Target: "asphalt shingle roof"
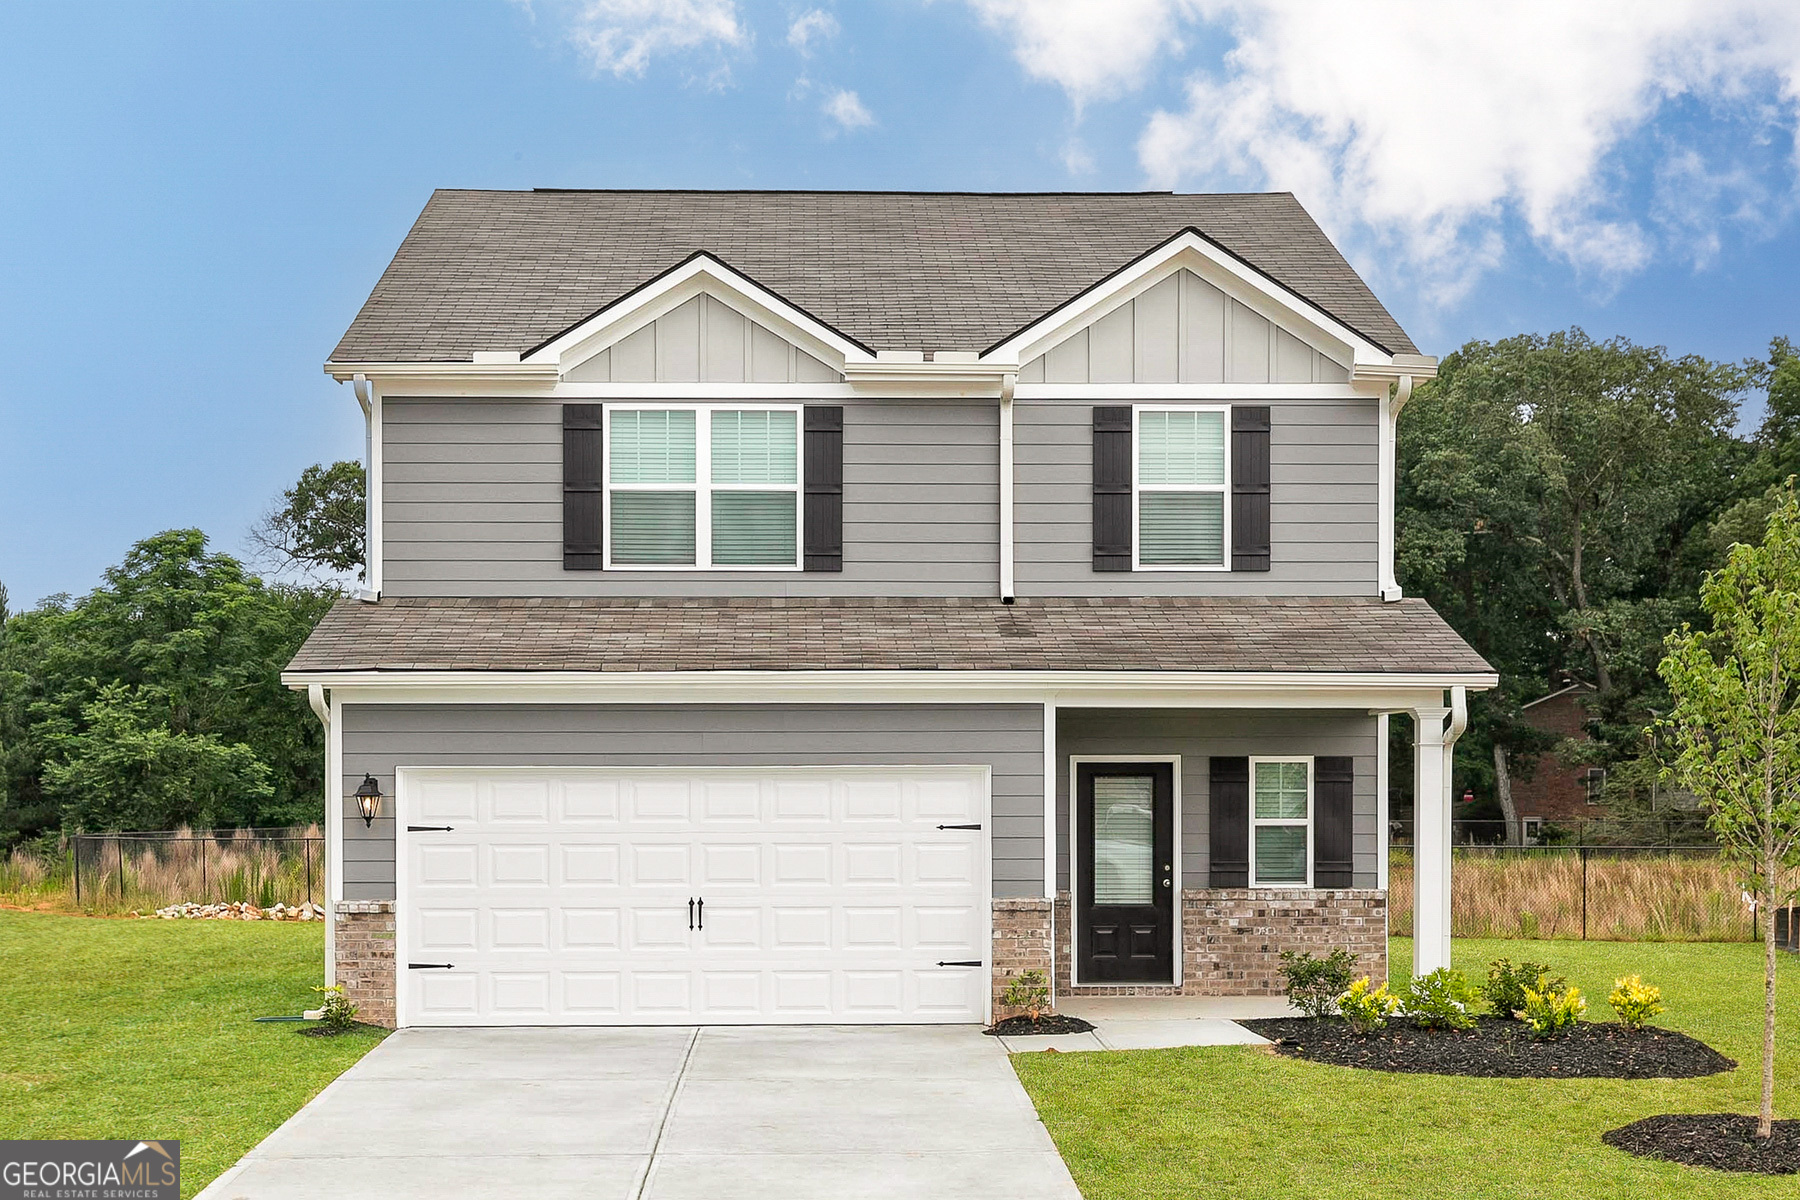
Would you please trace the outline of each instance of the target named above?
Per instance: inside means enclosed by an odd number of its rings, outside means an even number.
[[[1493,669],[1420,599],[1386,603],[1374,598],[1176,598],[1022,599],[1012,605],[973,599],[800,599],[388,598],[375,603],[342,600],[328,612],[288,667],[292,672],[461,670],[642,672],[728,670],[1071,670],[1484,673]]]
[[[527,352],[700,251],[707,252],[872,350],[984,351],[1190,226],[1391,353],[1415,353],[1415,345],[1291,194],[1068,193],[1038,194],[440,190],[434,193],[332,356],[334,362],[467,362],[475,350]]]

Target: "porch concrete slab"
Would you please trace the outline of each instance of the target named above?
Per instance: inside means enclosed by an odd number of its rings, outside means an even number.
[[[1302,1015],[1281,996],[1264,997],[1153,996],[1095,997],[1061,996],[1055,1006],[1058,1013],[1082,1018],[1096,1024],[1109,1020],[1159,1020],[1183,1018],[1238,1020],[1296,1016]]]
[[[906,1029],[806,1028],[406,1030],[389,1037],[202,1193],[203,1200],[286,1200],[323,1195],[350,1200],[433,1200],[448,1195],[511,1195],[604,1200],[684,1200],[689,1197],[901,1199],[928,1196],[956,1200],[1028,1190],[1040,1200],[1081,1200],[999,1043],[971,1026]]]
[[[1002,1042],[1009,1053],[1026,1053],[1053,1050],[1059,1052],[1077,1052],[1102,1050],[1106,1048],[1092,1032],[1070,1034],[1003,1037],[996,1039]]]
[[[1097,1027],[1097,1037],[1106,1049],[1117,1050],[1157,1049],[1196,1046],[1265,1045],[1269,1042],[1233,1021],[1207,1018],[1160,1020],[1108,1020]]]

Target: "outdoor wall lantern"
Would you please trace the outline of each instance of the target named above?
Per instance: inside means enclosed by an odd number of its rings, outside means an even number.
[[[370,774],[365,774],[365,778],[355,793],[359,809],[367,827],[372,827],[372,822],[379,813],[382,799],[382,793],[378,781]]]

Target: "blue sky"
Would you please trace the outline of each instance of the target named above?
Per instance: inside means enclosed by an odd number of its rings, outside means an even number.
[[[136,538],[194,524],[226,550],[306,464],[360,454],[360,416],[350,395],[319,368],[433,187],[715,187],[1024,190],[1290,188],[1316,213],[1427,352],[1444,353],[1466,340],[1572,325],[1723,359],[1760,355],[1773,335],[1800,335],[1794,129],[1800,22],[1780,3],[1595,2],[1573,17],[1521,0],[1408,27],[1426,7],[1371,0],[1327,21],[1301,0],[871,0],[854,4],[689,0],[463,0],[459,3],[10,4],[0,9],[0,484],[0,574],[17,609],[53,592],[85,592]],[[1520,54],[1521,38],[1557,54]]]

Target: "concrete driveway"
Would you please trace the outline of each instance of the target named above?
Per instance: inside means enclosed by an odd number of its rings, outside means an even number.
[[[202,1193],[203,1200],[378,1197],[388,1200],[456,1195],[609,1200],[927,1198],[933,1200],[1020,1195],[1040,1200],[1079,1200],[1079,1194],[997,1041],[969,1026],[949,1027],[764,1027],[405,1030],[390,1036]]]

